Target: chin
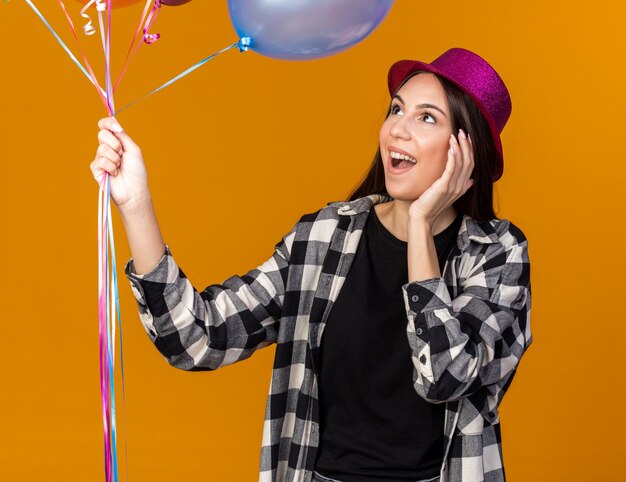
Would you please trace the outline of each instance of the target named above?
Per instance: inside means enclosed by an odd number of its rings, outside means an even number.
[[[412,202],[416,200],[420,197],[424,190],[410,189],[406,189],[398,188],[398,186],[390,186],[386,184],[385,186],[388,193],[394,200]]]

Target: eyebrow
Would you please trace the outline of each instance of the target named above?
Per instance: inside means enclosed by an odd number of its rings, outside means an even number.
[[[424,103],[416,105],[416,107],[421,108],[431,108],[439,111],[440,112],[447,118],[447,116],[443,110],[437,106],[432,104],[427,103]],[[397,94],[392,97],[398,99],[404,104],[405,104],[404,100],[398,95]]]

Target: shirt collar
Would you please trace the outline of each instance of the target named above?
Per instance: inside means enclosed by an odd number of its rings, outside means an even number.
[[[498,242],[499,238],[493,227],[489,221],[479,222],[467,214],[463,214],[462,220],[457,239],[458,246],[462,251],[466,249],[470,241],[472,241],[482,244],[489,244]],[[375,193],[350,201],[341,201],[329,202],[327,206],[336,206],[338,215],[349,215],[353,216],[364,212],[368,212],[373,205],[393,200],[392,196],[382,193]]]

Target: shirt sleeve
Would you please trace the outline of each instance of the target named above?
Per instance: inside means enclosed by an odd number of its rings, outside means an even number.
[[[406,283],[402,288],[408,318],[407,331],[414,368],[414,386],[419,395],[433,403],[451,401],[468,396],[484,386],[498,383],[514,372],[523,354],[532,341],[530,326],[531,293],[528,243],[519,230],[514,244],[510,247],[493,251],[492,255],[477,257],[467,276],[461,279],[459,296],[452,300],[446,285],[441,277]]]
[[[275,246],[274,252],[264,263],[242,275],[233,275],[221,283],[208,286],[201,293],[195,289],[177,264],[167,243],[163,256],[151,271],[140,275],[136,273],[132,257],[126,264],[125,271],[138,305],[140,319],[149,337],[170,365],[185,371],[212,370],[248,358],[256,350],[269,345],[277,340],[278,322],[281,316],[292,244],[295,237],[297,223]]]

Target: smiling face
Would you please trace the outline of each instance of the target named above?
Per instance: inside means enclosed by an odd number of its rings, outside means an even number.
[[[445,92],[436,75],[429,73],[419,73],[410,78],[402,86],[393,98],[390,113],[380,129],[380,147],[385,176],[386,191],[395,199],[411,201],[415,200],[443,174],[447,161],[450,136],[452,132],[452,121]]]

